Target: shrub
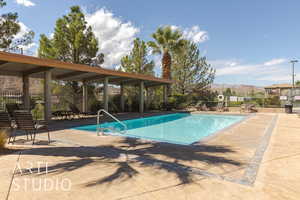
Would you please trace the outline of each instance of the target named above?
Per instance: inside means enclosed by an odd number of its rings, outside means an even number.
[[[4,148],[8,137],[7,134],[7,130],[3,129],[0,129],[0,149],[3,149]]]
[[[270,97],[265,99],[265,105],[266,107],[271,106],[280,106],[281,104],[279,97],[280,96],[272,96],[274,97]]]
[[[95,101],[91,103],[90,111],[93,113],[97,113],[97,111],[104,108],[104,106],[102,102],[100,101],[95,100]]]
[[[41,104],[36,104],[33,110],[32,111],[32,112],[34,119],[39,120],[44,119],[44,106]]]

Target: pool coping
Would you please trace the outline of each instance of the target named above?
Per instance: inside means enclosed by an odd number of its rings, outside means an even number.
[[[231,114],[233,115],[240,116],[244,116],[246,117],[242,119],[237,122],[234,123],[213,133],[205,137],[200,140],[189,145],[186,146],[193,146],[200,145],[216,137],[220,134],[239,125],[252,117],[253,117],[257,114],[253,113],[250,113],[252,114]],[[215,115],[217,114],[213,114],[211,115]]]

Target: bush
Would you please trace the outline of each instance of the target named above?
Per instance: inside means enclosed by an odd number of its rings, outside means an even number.
[[[8,135],[7,134],[7,130],[4,129],[0,129],[0,149],[6,148],[5,147],[5,145],[7,141]]]
[[[94,100],[91,104],[90,111],[93,113],[97,113],[97,111],[104,108],[104,106],[102,102],[100,101],[95,100],[95,102]]]
[[[34,119],[39,120],[45,119],[44,118],[44,106],[41,104],[36,104],[33,110],[32,109],[32,114],[34,118]]]
[[[245,103],[243,102],[231,102],[233,101],[229,102],[228,101],[229,107],[240,107],[242,103],[243,104]]]
[[[265,105],[266,107],[271,106],[281,106],[281,102],[280,101],[279,96],[275,96],[267,98],[265,100]]]

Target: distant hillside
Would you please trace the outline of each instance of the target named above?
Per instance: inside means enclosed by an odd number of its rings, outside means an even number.
[[[263,87],[259,87],[251,85],[235,84],[212,84],[211,88],[215,91],[218,91],[218,93],[222,93],[224,91],[228,88],[229,88],[233,91],[234,91],[239,95],[244,95],[244,96],[254,91],[254,93],[260,92],[264,92],[264,88]]]

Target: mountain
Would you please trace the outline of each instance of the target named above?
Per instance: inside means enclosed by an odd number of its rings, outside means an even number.
[[[230,90],[232,91],[234,91],[238,94],[236,95],[241,95],[246,96],[248,94],[253,93],[264,92],[264,89],[265,88],[252,85],[236,84],[212,84],[211,87],[212,90],[216,91],[220,94],[228,88],[232,89]]]

